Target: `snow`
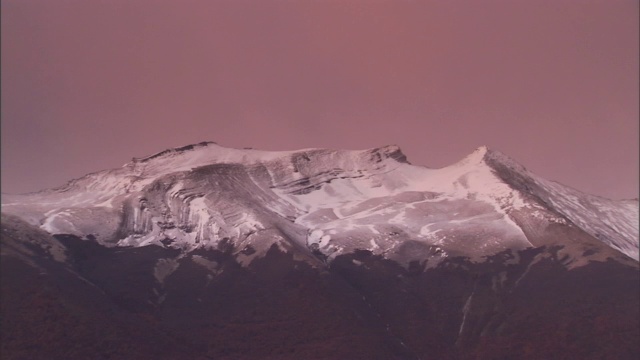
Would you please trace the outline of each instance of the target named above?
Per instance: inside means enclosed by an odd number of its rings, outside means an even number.
[[[68,211],[61,211],[57,212],[53,211],[54,212],[49,212],[50,214],[45,221],[40,227],[44,230],[52,234],[61,233],[76,233],[78,232],[73,222],[70,218],[73,215]]]
[[[158,259],[154,268],[154,275],[156,279],[160,284],[164,284],[164,280],[172,273],[178,269],[179,265],[178,261],[175,259],[166,258],[164,259]]]
[[[149,196],[147,186],[161,179],[169,189],[154,202],[166,204],[165,208],[132,208],[134,228],[142,233],[115,240],[119,246],[144,246],[154,244],[167,237],[184,249],[215,245],[222,237],[229,237],[238,244],[254,246],[260,237],[256,233],[274,227],[274,223],[285,218],[293,233],[300,232],[299,241],[301,245],[316,246],[331,257],[363,248],[388,256],[399,256],[401,245],[407,240],[447,247],[439,256],[452,252],[489,254],[508,248],[523,248],[533,246],[513,217],[513,213],[525,210],[541,221],[562,223],[568,220],[598,239],[637,260],[638,256],[638,203],[613,201],[584,194],[564,186],[537,177],[509,158],[482,146],[456,164],[439,169],[431,169],[397,161],[392,155],[400,151],[394,146],[356,151],[316,149],[278,152],[225,148],[213,143],[203,143],[181,149],[173,149],[125,164],[122,168],[94,173],[70,182],[65,187],[27,195],[3,197],[3,210],[24,216],[50,233],[81,232],[74,224],[81,216],[90,216],[75,210],[99,208],[103,211],[122,212],[128,198],[136,205],[141,197]],[[523,197],[523,190],[514,188],[500,178],[488,161],[495,161],[539,186],[535,196],[544,200],[545,204]],[[238,164],[247,176],[216,176],[207,187],[193,189],[208,183],[193,180],[189,171],[210,164]],[[191,229],[160,228],[159,221],[178,220],[183,214],[188,220]],[[180,178],[172,179],[163,176],[184,171]],[[183,195],[186,190],[199,193],[187,199]],[[241,255],[244,262],[256,257]],[[105,233],[104,229],[97,227],[94,232]],[[276,228],[285,229],[279,222]]]
[[[211,217],[209,213],[209,209],[203,197],[192,200],[189,204],[190,212],[190,222],[196,226],[195,234],[195,238],[196,242],[205,239],[208,233],[206,230],[210,223]]]
[[[436,236],[438,233],[442,231],[442,229],[431,229],[433,228],[435,224],[434,223],[430,223],[428,224],[423,226],[420,230],[420,235],[424,237]],[[454,219],[452,222],[455,221]]]
[[[398,227],[403,235],[411,239],[419,239],[429,244],[440,243],[447,235],[464,228],[480,230],[488,227],[489,233],[517,240],[524,247],[532,246],[520,228],[509,216],[510,210],[523,208],[526,204],[517,192],[498,178],[483,160],[488,150],[483,147],[456,164],[442,169],[430,169],[394,162],[387,163],[367,172],[365,177],[349,178],[348,172],[339,179],[330,182],[309,193],[297,195],[285,190],[276,189],[277,193],[306,214],[298,218],[295,222],[312,230],[309,242],[319,244],[320,230],[334,234],[354,234],[360,238],[368,237],[376,240],[381,246],[372,240],[371,249],[383,253],[394,249],[397,244],[393,236],[382,239],[374,224],[392,224]],[[451,218],[451,213],[463,214],[473,201],[479,201],[489,205],[477,213]],[[339,241],[348,248],[362,246],[359,242],[346,237]],[[440,214],[443,210],[448,213],[442,220],[430,219],[432,212]],[[316,216],[330,208],[337,218]]]
[[[540,194],[557,211],[568,218],[572,222],[591,235],[637,261],[640,260],[639,249],[638,202],[633,200],[625,201],[616,201],[582,193],[576,190],[535,176],[535,181],[546,191]]]
[[[262,151],[250,149],[235,149],[223,147],[213,143],[209,143],[205,145],[197,146],[192,150],[184,151],[171,151],[154,159],[149,157],[133,161],[124,165],[123,168],[132,168],[145,177],[155,177],[174,172],[186,171],[209,164],[239,164],[248,165],[269,162],[287,157],[295,153],[316,150],[314,149],[309,149],[294,151]]]
[[[465,303],[462,310],[463,314],[463,316],[461,324],[459,328],[458,336],[460,336],[463,332],[466,321],[467,315],[470,309],[472,300],[475,293],[475,288],[474,290],[468,298]]]
[[[209,260],[202,256],[198,255],[192,255],[192,261],[197,264],[205,268],[211,272],[211,273],[216,274],[218,273],[219,264],[215,261]]]
[[[318,248],[322,248],[326,247],[331,239],[331,236],[327,234],[325,235],[322,230],[317,229],[313,231],[310,234],[307,239],[307,243],[310,247],[312,244],[316,244],[320,247]]]

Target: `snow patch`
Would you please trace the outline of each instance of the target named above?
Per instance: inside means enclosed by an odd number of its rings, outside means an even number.
[[[191,258],[193,262],[205,268],[209,271],[214,274],[218,273],[219,264],[215,261],[213,261],[209,260],[202,256],[198,255],[192,255]]]
[[[158,282],[162,285],[167,276],[168,276],[179,268],[179,262],[175,259],[165,258],[163,259],[159,259],[156,263],[154,270],[154,276]]]

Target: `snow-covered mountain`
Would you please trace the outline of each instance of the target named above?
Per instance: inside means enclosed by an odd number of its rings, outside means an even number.
[[[231,149],[205,142],[134,159],[122,167],[90,174],[57,188],[21,195],[2,194],[0,285],[0,339],[4,358],[29,359],[397,359],[637,359],[640,354],[640,275],[638,259],[638,200],[616,201],[593,196],[536,176],[502,153],[482,147],[455,164],[438,170],[411,165],[396,145],[360,151],[316,149],[282,152]]]
[[[638,201],[609,201],[536,176],[500,152],[482,146],[456,164],[440,169],[431,169],[410,164],[397,145],[359,151],[312,149],[283,152],[229,149],[209,141],[161,152],[144,158],[135,158],[121,168],[93,173],[72,181],[61,187],[23,195],[2,195],[2,211],[16,215],[52,234],[71,234],[96,240],[106,246],[144,246],[152,244],[187,250],[232,245],[239,261],[245,263],[265,253],[274,243],[283,248],[307,249],[309,253],[320,253],[330,261],[339,255],[364,249],[402,263],[460,255],[478,259],[508,249],[518,250],[561,241],[563,246],[584,253],[589,244],[568,242],[548,234],[556,225],[581,231],[638,261]]]

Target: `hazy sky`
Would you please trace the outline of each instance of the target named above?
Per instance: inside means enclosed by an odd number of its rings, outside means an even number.
[[[315,147],[362,149],[391,144],[399,145],[412,163],[432,167],[450,165],[483,144],[503,152],[539,175],[583,191],[612,198],[638,197],[639,169],[639,2],[635,0],[534,0],[346,1],[34,0],[1,0],[1,52],[2,192],[25,192],[56,186],[87,173],[120,166],[132,159],[169,148],[212,139],[223,146],[281,150]]]

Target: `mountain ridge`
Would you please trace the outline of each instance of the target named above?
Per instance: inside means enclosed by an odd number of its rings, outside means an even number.
[[[64,186],[33,194],[3,198],[3,211],[24,215],[27,221],[53,233],[69,233],[81,236],[92,235],[104,244],[134,246],[169,243],[172,238],[188,248],[200,247],[201,240],[233,238],[237,245],[257,232],[271,227],[271,221],[287,234],[279,242],[288,242],[292,235],[296,244],[319,250],[331,259],[344,252],[366,249],[388,253],[401,262],[412,261],[400,254],[404,241],[411,240],[430,247],[444,244],[455,253],[461,252],[472,256],[485,255],[514,246],[518,248],[533,246],[532,239],[523,233],[513,214],[524,212],[547,223],[571,223],[599,240],[637,260],[637,211],[616,201],[598,198],[538,177],[503,153],[483,146],[450,166],[434,169],[410,164],[398,146],[390,145],[364,150],[308,149],[278,152],[224,148],[213,142],[203,142],[166,150],[130,162],[119,168],[93,173],[71,181]],[[99,227],[97,218],[92,213],[105,215],[112,225]],[[475,255],[469,251],[469,240],[483,246]],[[485,234],[482,239],[470,240],[470,230]],[[443,211],[450,213],[441,217],[432,215]]]

